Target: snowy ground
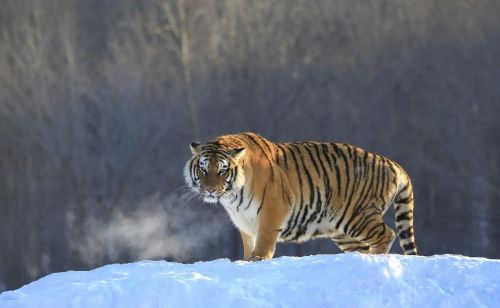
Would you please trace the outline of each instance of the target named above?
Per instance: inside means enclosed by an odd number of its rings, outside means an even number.
[[[221,307],[437,307],[500,307],[500,260],[494,260],[447,255],[430,257],[391,255],[370,256],[354,253],[348,254],[311,256],[302,258],[284,257],[262,262],[251,263],[243,262],[231,262],[225,259],[186,265],[161,261],[145,261],[128,264],[115,264],[84,272],[69,272],[52,274],[14,291],[0,293],[0,307]]]

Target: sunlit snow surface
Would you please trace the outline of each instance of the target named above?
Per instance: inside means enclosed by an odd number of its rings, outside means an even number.
[[[74,271],[52,274],[40,279],[17,290],[0,293],[0,307],[221,307],[440,307],[500,307],[500,260],[495,260],[447,255],[430,257],[391,255],[370,256],[352,253],[333,255],[321,255],[298,258],[284,257],[262,262],[231,262],[225,259],[191,264],[182,264],[159,261],[145,261],[128,264],[113,264],[89,271]]]

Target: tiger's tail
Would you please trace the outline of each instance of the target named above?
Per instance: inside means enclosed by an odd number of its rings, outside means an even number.
[[[413,206],[414,208],[413,189],[409,177],[407,177],[407,184],[400,190],[395,199],[395,222],[398,234],[400,245],[405,255],[416,255],[417,253],[415,242],[413,223]]]

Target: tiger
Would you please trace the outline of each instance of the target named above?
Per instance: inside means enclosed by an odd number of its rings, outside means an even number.
[[[395,224],[401,248],[406,255],[417,254],[413,224],[413,209],[414,201],[412,184],[408,175],[399,164],[385,157],[348,144],[320,142],[273,143],[256,133],[249,132],[221,136],[204,144],[195,141],[190,144],[192,155],[184,167],[184,177],[188,188],[205,202],[221,204],[240,233],[243,245],[243,259],[249,261],[267,260],[273,257],[277,242],[302,242],[317,238],[330,238],[344,252],[357,252],[369,254],[388,254],[396,235],[394,230],[383,222],[383,215],[392,204],[395,209]]]

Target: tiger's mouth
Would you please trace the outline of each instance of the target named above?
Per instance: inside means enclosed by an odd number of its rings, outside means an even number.
[[[201,194],[203,194],[203,198],[204,202],[209,203],[217,203],[223,195],[223,193],[219,191],[205,191]]]

